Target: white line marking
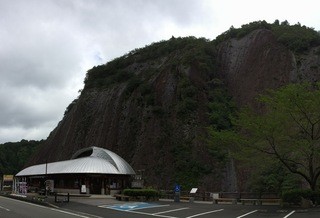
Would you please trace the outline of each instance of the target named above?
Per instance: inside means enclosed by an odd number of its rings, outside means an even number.
[[[284,218],[286,218],[290,216],[294,213],[295,213],[295,210],[293,210],[293,211],[286,215]]]
[[[0,209],[7,210],[5,211],[9,211],[11,210],[4,207],[0,206]]]
[[[41,205],[39,205],[35,204],[24,201],[18,200],[15,199],[2,197],[0,195],[0,198],[3,198],[4,199],[13,201],[22,203],[30,205],[37,207],[44,208],[49,208]]]
[[[122,211],[124,212],[133,213],[145,215],[158,217],[171,218],[179,218],[177,217],[169,216],[161,215],[146,213],[137,211],[129,210],[127,211]]]
[[[154,205],[150,206],[142,208],[135,208],[128,210],[130,211],[135,210],[139,210],[153,208],[162,207],[171,206],[169,205]]]
[[[54,211],[55,211],[67,214],[79,217],[84,218],[89,218],[91,217],[81,215],[79,214],[74,213],[65,211],[52,208],[48,208],[50,209]]]
[[[75,216],[83,218],[91,218],[87,216],[83,216],[78,214],[65,211],[52,208],[51,208],[44,206],[31,203],[27,202],[14,199],[10,198],[5,198],[5,199],[13,201],[22,203],[37,207],[45,209],[47,209],[58,212],[64,213]],[[1,199],[1,195],[0,197]]]
[[[253,211],[252,211],[237,217],[235,218],[241,218],[256,212],[259,210],[255,210]]]
[[[172,212],[177,211],[188,209],[190,208],[187,207],[185,208],[180,208],[166,211],[158,212],[159,213],[154,213],[151,215],[156,215],[161,214],[168,213]]]
[[[185,218],[191,218],[200,216],[212,213],[223,211],[225,209],[220,209],[218,210],[211,211],[203,213],[202,213],[187,217]]]
[[[103,218],[103,217],[90,214],[82,212],[77,211],[78,214],[80,214],[88,216],[91,218]]]

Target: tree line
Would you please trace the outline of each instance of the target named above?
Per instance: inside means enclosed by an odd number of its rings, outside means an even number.
[[[22,140],[19,142],[9,142],[2,144],[0,144],[0,174],[5,174],[14,175],[23,169],[28,160],[38,147],[43,141],[43,140],[39,141],[31,140],[30,141],[26,140]]]
[[[212,141],[211,146],[213,150],[225,151],[224,154],[237,160],[240,166],[244,166],[251,171],[254,176],[254,180],[251,180],[251,189],[254,191],[266,192],[270,191],[281,192],[289,189],[305,187],[315,191],[319,190],[320,162],[320,83],[299,83],[287,85],[276,90],[269,90],[266,94],[259,96],[257,100],[264,105],[263,111],[257,111],[249,107],[243,108],[233,114],[231,127],[227,129],[220,129],[211,127],[210,132]]]

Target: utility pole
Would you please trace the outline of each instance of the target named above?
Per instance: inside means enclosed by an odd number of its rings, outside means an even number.
[[[47,199],[47,191],[48,193],[47,186],[47,168],[48,162],[46,159],[45,172],[45,196]]]

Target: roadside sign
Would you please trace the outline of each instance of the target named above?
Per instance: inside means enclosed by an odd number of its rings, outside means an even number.
[[[46,190],[50,192],[54,192],[54,180],[47,180],[45,181],[46,189]]]
[[[86,185],[81,185],[81,193],[86,193]]]
[[[197,192],[198,188],[192,188],[190,192],[190,194],[195,194]]]
[[[181,190],[181,186],[177,184],[176,183],[174,190],[176,192],[180,192]]]
[[[3,181],[5,182],[9,182],[13,181],[13,177],[15,176],[11,175],[3,175]]]
[[[19,182],[19,194],[21,194],[25,195],[27,192],[27,182]]]

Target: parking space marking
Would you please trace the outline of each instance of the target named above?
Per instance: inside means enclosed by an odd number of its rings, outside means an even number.
[[[151,215],[157,215],[167,213],[178,211],[182,210],[189,209],[188,207],[184,208],[180,208],[166,211],[158,212],[159,213],[154,213]]]
[[[237,217],[235,218],[241,218],[256,212],[259,210],[255,210],[253,211],[252,211]]]
[[[204,213],[196,214],[191,216],[185,217],[187,218],[191,218],[200,216],[212,213],[223,211],[225,209],[218,209],[220,210],[209,211]]]
[[[293,210],[293,211],[286,215],[284,218],[286,218],[290,216],[294,213],[295,213],[295,210]]]
[[[153,204],[141,202],[138,202],[136,203],[119,204],[113,205],[104,205],[98,206],[98,207],[110,209],[121,211],[129,211],[143,209],[159,207],[171,206],[169,205]]]
[[[124,212],[133,213],[145,215],[158,217],[169,218],[177,218],[179,217],[168,216],[159,214],[155,214],[147,213],[138,211],[128,210],[130,211],[126,211]]]

